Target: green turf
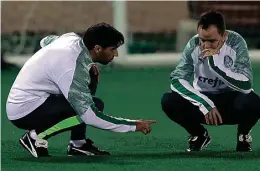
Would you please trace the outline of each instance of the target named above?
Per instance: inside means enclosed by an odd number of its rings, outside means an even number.
[[[260,136],[259,132],[260,126],[260,122],[255,126],[252,133],[254,142],[253,147],[254,152],[250,153],[234,153],[236,142],[236,126],[207,127],[212,137],[213,141],[205,151],[198,153],[185,153],[184,150],[187,146],[187,133],[180,127],[169,120],[162,112],[160,108],[160,99],[162,94],[169,90],[169,83],[168,76],[171,69],[141,69],[137,70],[125,69],[106,69],[101,71],[101,82],[98,89],[97,95],[105,101],[105,111],[112,115],[133,118],[155,119],[159,122],[153,126],[151,134],[145,136],[139,133],[129,133],[125,134],[115,133],[99,130],[91,127],[87,128],[87,133],[95,142],[98,146],[111,152],[113,156],[105,157],[66,157],[66,150],[69,136],[68,132],[54,137],[49,140],[49,150],[53,157],[36,159],[32,157],[29,153],[20,147],[18,140],[23,133],[23,131],[16,128],[7,120],[5,110],[5,102],[11,85],[15,78],[17,71],[6,71],[2,72],[2,115],[1,119],[2,127],[1,155],[2,159],[2,170],[7,171],[13,170],[40,171],[51,170],[64,171],[68,170],[83,171],[98,170],[102,171],[109,170],[115,171],[128,170],[162,170],[166,171],[173,170],[204,170],[208,171],[215,170],[221,171],[227,170],[231,171],[248,170],[252,171],[260,170],[259,160],[260,158]],[[254,64],[254,87],[256,92],[260,93],[260,64]]]

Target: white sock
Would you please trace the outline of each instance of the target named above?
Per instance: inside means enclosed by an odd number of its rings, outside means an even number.
[[[81,140],[70,140],[70,144],[71,143],[76,147],[80,147],[87,142],[86,141],[85,139]]]
[[[36,130],[31,130],[29,133],[30,137],[34,139],[34,140],[38,139],[42,139],[39,137],[38,136],[35,131]]]

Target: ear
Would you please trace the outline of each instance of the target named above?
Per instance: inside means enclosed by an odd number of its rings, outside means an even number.
[[[102,48],[101,46],[97,45],[95,45],[93,49],[95,53],[97,53],[101,52]]]
[[[223,35],[222,42],[225,42],[226,40],[227,35],[227,31],[225,31]]]

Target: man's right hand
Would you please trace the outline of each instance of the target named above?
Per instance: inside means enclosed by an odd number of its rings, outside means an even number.
[[[137,121],[136,122],[136,131],[139,131],[146,135],[147,134],[151,132],[151,127],[150,125],[154,123],[156,123],[156,121],[154,120],[139,120]]]
[[[206,124],[212,125],[216,125],[217,126],[218,124],[222,124],[223,123],[222,118],[216,107],[215,106],[212,110],[205,115]]]

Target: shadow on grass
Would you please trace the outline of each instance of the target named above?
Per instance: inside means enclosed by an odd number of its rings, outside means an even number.
[[[240,153],[233,151],[210,151],[204,150],[206,151],[196,152],[176,152],[156,153],[149,153],[127,154],[119,154],[114,157],[124,158],[143,159],[163,159],[185,158],[209,158],[207,159],[214,158],[222,158],[234,160],[241,160],[260,159],[260,150],[257,150],[253,152],[248,152]]]
[[[96,163],[114,165],[133,165],[139,164],[138,162],[130,161],[124,159],[118,160],[117,158],[109,156],[55,156],[39,158],[30,157],[26,156],[27,157],[19,157],[13,158],[13,160],[20,161],[28,162],[45,163],[72,163],[76,164],[91,163]]]
[[[44,158],[22,157],[13,158],[14,160],[21,161],[25,161],[41,163],[97,163],[113,165],[130,165],[134,164],[134,165],[143,163],[140,161],[144,160],[161,159],[168,159],[195,158],[205,158],[209,159],[216,158],[222,159],[239,160],[243,160],[260,159],[260,152],[258,149],[258,151],[246,153],[239,153],[232,151],[212,151],[194,152],[190,153],[186,152],[167,152],[159,153],[161,152],[155,153],[122,153],[116,154],[109,156],[91,156],[79,157],[59,156],[55,156]]]
[[[175,143],[180,145],[179,146],[175,146],[176,151],[168,145],[172,144],[167,142],[158,144],[151,144],[144,149],[142,145],[138,146],[138,143],[134,144],[136,141],[130,142],[126,142],[126,145],[133,143],[132,146],[134,146],[139,147],[132,150],[128,148],[116,151],[109,151],[113,154],[110,156],[91,156],[71,157],[67,156],[64,152],[64,147],[55,148],[51,148],[50,151],[51,157],[43,158],[35,158],[30,155],[29,152],[22,150],[16,142],[10,141],[6,141],[2,144],[5,150],[2,151],[4,159],[8,160],[8,158],[17,161],[24,161],[42,163],[97,163],[113,165],[133,165],[137,164],[140,165],[144,160],[171,159],[201,158],[214,159],[240,160],[245,160],[260,159],[260,148],[256,149],[252,152],[242,153],[235,152],[234,150],[228,150],[222,151],[223,147],[218,144],[214,144],[213,149],[215,150],[206,149],[200,152],[186,152],[178,150],[180,149],[185,149],[183,145],[181,145],[181,141],[176,140]],[[146,142],[142,144],[150,144]]]

